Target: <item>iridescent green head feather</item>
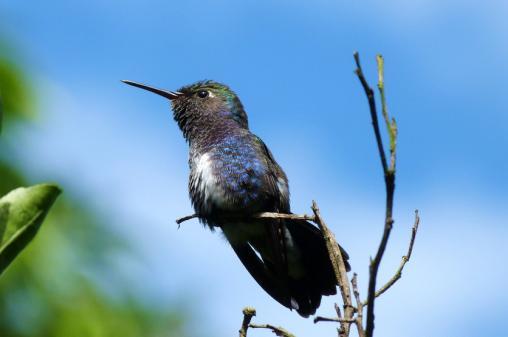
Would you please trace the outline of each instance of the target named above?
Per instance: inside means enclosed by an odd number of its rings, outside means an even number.
[[[248,128],[248,119],[241,102],[236,94],[226,85],[213,81],[208,80],[206,81],[200,81],[183,87],[177,90],[183,94],[172,101],[175,120],[177,121],[184,132],[185,124],[194,119],[198,118],[207,120],[212,119],[229,119],[234,121],[241,127]]]

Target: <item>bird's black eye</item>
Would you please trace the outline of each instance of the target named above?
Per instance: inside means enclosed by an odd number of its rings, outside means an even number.
[[[206,98],[209,94],[210,93],[206,90],[200,90],[199,92],[198,90],[198,94],[197,92],[198,97],[202,98]]]

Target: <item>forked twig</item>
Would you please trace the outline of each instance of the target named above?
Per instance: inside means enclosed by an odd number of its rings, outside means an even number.
[[[239,337],[247,337],[247,331],[249,327],[250,322],[252,318],[252,317],[256,315],[256,310],[251,307],[247,307],[242,310],[244,316],[243,319],[241,327],[239,331]]]
[[[256,315],[256,310],[251,307],[245,307],[242,312],[244,316],[241,327],[239,331],[239,337],[247,337],[248,328],[256,328],[271,329],[273,333],[274,333],[278,336],[285,337],[296,337],[285,329],[281,327],[276,327],[272,325],[268,324],[259,325],[250,323],[252,318],[252,317]]]
[[[270,329],[275,335],[283,337],[295,337],[295,335],[294,335],[285,329],[281,327],[276,327],[272,325],[268,324],[256,325],[258,324],[250,324],[249,327],[252,328]]]
[[[413,248],[420,220],[418,210],[415,210],[415,220],[414,224],[412,228],[411,236],[407,253],[403,256],[400,264],[393,277],[384,285],[379,289],[375,292],[375,297],[378,297],[385,292],[395,284],[402,276],[402,272],[406,264],[410,260],[412,253]],[[364,306],[368,305],[368,299],[361,304]]]
[[[380,132],[373,90],[368,84],[365,78],[362,70],[358,53],[354,53],[354,57],[357,68],[355,72],[359,79],[363,87],[369,103],[371,117],[379,154],[383,170],[386,190],[386,203],[384,228],[381,241],[374,259],[371,259],[369,270],[369,277],[368,296],[367,300],[369,304],[367,308],[367,319],[365,332],[367,337],[372,337],[374,328],[374,310],[377,274],[382,258],[384,254],[394,221],[392,216],[393,212],[393,203],[395,184],[396,150],[397,127],[394,119],[390,121],[387,110],[384,88],[384,62],[381,55],[377,55],[378,75],[378,88],[381,96],[382,112],[388,130],[390,141],[390,165],[388,166]]]

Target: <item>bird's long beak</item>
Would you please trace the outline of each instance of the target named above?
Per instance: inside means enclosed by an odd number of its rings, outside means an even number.
[[[132,86],[147,90],[162,96],[171,100],[175,99],[180,96],[184,94],[183,93],[174,91],[169,91],[156,88],[152,87],[139,83],[127,80],[123,80],[121,81],[125,83]]]

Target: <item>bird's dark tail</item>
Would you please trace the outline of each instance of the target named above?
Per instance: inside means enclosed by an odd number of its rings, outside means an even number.
[[[228,240],[245,267],[263,289],[281,304],[291,309],[295,309],[300,315],[307,317],[314,314],[319,306],[323,295],[335,295],[337,282],[321,231],[309,222],[301,220],[284,220],[283,225],[289,235],[286,234],[284,248],[289,266],[282,269],[273,263],[273,257],[263,256],[263,252],[258,249],[255,243],[247,241]],[[340,247],[345,261],[347,270],[349,271],[348,254]],[[297,266],[290,265],[296,261]],[[228,237],[227,231],[225,231],[226,237]]]
[[[291,292],[299,305],[298,313],[306,317],[315,313],[320,304],[322,295],[335,295],[337,283],[334,271],[329,256],[324,239],[321,232],[318,228],[306,221],[300,220],[295,221],[286,221],[286,225],[292,237],[295,244],[302,253],[302,262],[305,267],[305,277],[299,280],[295,280],[290,284],[294,288]],[[339,246],[345,262],[347,272],[351,269],[348,261],[349,256],[342,247]]]

